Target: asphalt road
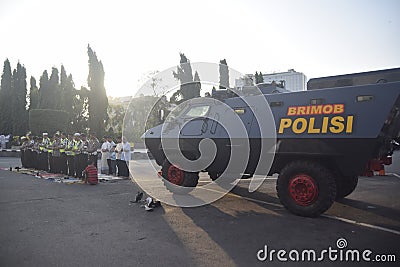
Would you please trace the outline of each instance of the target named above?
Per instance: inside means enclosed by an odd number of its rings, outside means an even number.
[[[273,260],[258,261],[257,253],[267,245],[269,251],[282,249],[286,251],[312,249],[319,252],[330,247],[337,249],[337,239],[344,238],[348,244],[345,249],[372,250],[371,258],[377,255],[395,255],[398,264],[400,256],[400,204],[399,200],[400,180],[400,160],[398,152],[395,156],[395,164],[388,168],[388,175],[381,177],[362,177],[356,190],[346,199],[337,203],[324,215],[318,218],[305,218],[292,215],[281,206],[276,196],[274,179],[267,180],[256,193],[248,193],[248,180],[244,180],[227,196],[209,205],[196,208],[180,208],[163,205],[152,212],[147,212],[139,205],[130,203],[138,189],[131,181],[122,181],[115,183],[102,183],[96,186],[59,184],[7,171],[0,171],[0,266],[233,266],[308,266],[311,262],[280,262],[274,254]],[[393,262],[356,262],[332,261],[325,257],[322,265],[327,266],[396,266]],[[0,158],[0,167],[17,166],[19,161],[11,158]],[[265,256],[263,251],[259,256]]]

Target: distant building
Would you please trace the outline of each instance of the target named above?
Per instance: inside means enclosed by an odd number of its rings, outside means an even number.
[[[305,75],[301,72],[297,72],[293,69],[289,69],[287,72],[283,72],[267,74],[263,74],[264,83],[270,84],[274,82],[277,83],[281,83],[283,80],[284,87],[286,90],[293,91],[302,91],[306,90],[307,79]],[[241,88],[244,86],[248,86],[254,83],[254,74],[247,74],[248,79],[240,78],[241,79],[236,79],[235,84],[235,88]]]

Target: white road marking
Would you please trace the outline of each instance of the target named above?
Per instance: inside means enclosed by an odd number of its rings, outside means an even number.
[[[400,175],[399,175],[395,173],[387,173],[387,175],[392,175],[400,179]]]
[[[277,207],[283,208],[283,205],[270,202],[263,201],[255,199],[242,196],[232,193],[227,193],[228,196],[230,196],[238,198],[243,199],[254,202],[265,204]],[[204,190],[208,190],[210,191],[222,193],[220,191],[207,188],[203,188]]]
[[[322,214],[321,217],[323,217],[348,223],[373,229],[391,233],[398,235],[400,235],[400,231],[395,230],[379,226],[361,222],[359,222],[352,220],[331,215]],[[269,202],[255,199],[238,195],[232,193],[228,193],[227,195],[238,198],[243,199],[254,202],[270,205],[275,207],[284,208],[283,205]],[[208,190],[215,191],[217,190],[205,189]]]
[[[335,216],[331,215],[322,214],[321,216],[324,217],[331,219],[337,220],[351,224],[353,224],[366,227],[391,233],[398,235],[400,235],[400,231],[395,230],[383,227],[370,224],[366,223],[359,222],[352,220]]]
[[[253,178],[243,179],[239,179],[239,182],[250,182],[252,180],[257,180],[255,181],[264,180],[276,180],[279,178],[277,177],[268,177],[266,178]]]

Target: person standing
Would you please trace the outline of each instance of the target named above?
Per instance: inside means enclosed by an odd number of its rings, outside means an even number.
[[[114,149],[115,149],[114,147],[115,143],[113,141],[111,137],[107,137],[107,140],[109,144],[109,155],[107,159],[108,171],[109,169],[108,173],[109,175],[113,175],[114,173],[114,169],[112,163],[111,155]]]
[[[116,171],[117,176],[122,176],[122,165],[123,163],[121,159],[122,149],[122,142],[120,137],[118,137],[117,140],[117,144],[115,148],[116,155],[116,159],[117,173]]]
[[[0,148],[2,149],[6,149],[6,139],[4,135],[2,133],[0,136]]]
[[[43,133],[42,135],[43,137],[41,142],[39,146],[40,152],[41,150],[40,159],[40,169],[47,172],[49,169],[48,155],[48,151],[47,147],[50,145],[50,138],[48,137],[48,133]]]
[[[61,155],[60,160],[60,171],[61,173],[66,175],[68,174],[68,170],[67,159],[66,151],[68,144],[68,140],[65,133],[61,133],[61,144],[60,151]]]
[[[68,173],[67,171],[68,176],[72,176],[71,177],[75,175],[74,173],[75,157],[75,152],[73,151],[74,143],[74,138],[72,134],[69,134],[67,140],[67,144],[65,148],[66,160],[67,158]]]
[[[51,166],[51,172],[54,173],[60,173],[61,171],[61,154],[60,149],[63,148],[62,145],[61,141],[60,134],[57,132],[54,136],[52,144],[51,143],[52,154],[51,159],[52,157]]]
[[[109,173],[109,169],[107,159],[111,158],[110,157],[110,144],[105,136],[103,139],[103,143],[101,147],[101,151],[102,155],[101,160],[101,172],[102,174],[106,174]]]
[[[111,149],[110,156],[111,161],[112,175],[115,176],[116,176],[117,172],[116,157],[116,146],[118,145],[114,144]]]
[[[131,159],[131,147],[129,143],[127,141],[126,137],[122,137],[122,155],[121,153],[122,167],[123,172],[122,176],[125,177],[129,177],[129,170],[128,165],[129,167],[129,162]]]
[[[88,153],[87,151],[88,147],[88,143],[87,138],[85,134],[81,134],[80,137],[81,137],[81,141],[79,145],[79,152],[76,156],[77,164],[77,170],[76,170],[78,179],[83,177],[83,175],[82,173],[88,164]]]
[[[74,166],[73,170],[74,176],[75,178],[80,177],[80,178],[82,177],[82,173],[79,174],[79,168],[80,168],[79,164],[80,146],[81,144],[80,135],[79,133],[75,133],[74,135],[72,152],[74,153]]]
[[[25,136],[22,136],[21,139],[21,143],[22,143],[20,151],[21,159],[21,163],[23,168],[29,168],[28,151],[28,149],[30,142]]]
[[[55,136],[54,134],[52,138],[51,138],[49,143],[46,148],[48,153],[49,172],[51,173],[55,173],[54,168],[53,150],[53,143],[55,140]]]
[[[32,168],[39,170],[40,168],[40,159],[41,155],[40,146],[40,138],[39,136],[35,136],[33,137],[32,152]]]
[[[32,136],[31,132],[29,132],[26,134],[26,138],[28,142],[28,144],[25,151],[26,155],[25,154],[26,160],[27,169],[28,168],[33,168],[34,164],[34,153],[32,149],[34,144],[33,136]]]
[[[89,162],[93,161],[96,168],[97,168],[97,164],[98,158],[97,149],[101,148],[100,147],[100,145],[99,141],[93,133],[91,133],[89,137],[88,150],[87,150],[89,154]]]

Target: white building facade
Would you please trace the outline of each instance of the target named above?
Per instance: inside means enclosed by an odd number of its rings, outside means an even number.
[[[283,72],[267,74],[263,74],[264,83],[270,83],[274,82],[279,83],[284,80],[285,89],[291,91],[303,91],[307,89],[307,79],[305,75],[301,72],[297,72],[293,69],[289,69],[287,72]],[[235,88],[240,88],[244,86],[250,86],[249,81],[254,84],[254,74],[247,74],[246,76],[250,79],[245,79],[241,78],[236,80]]]
[[[305,75],[301,72],[297,72],[293,69],[291,69],[286,72],[275,73],[269,74],[263,74],[264,83],[271,83],[274,81],[277,83],[281,82],[279,81],[284,81],[285,85],[285,89],[286,89],[290,91],[302,91],[306,90],[307,86],[307,79]]]

